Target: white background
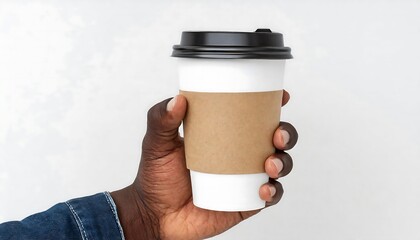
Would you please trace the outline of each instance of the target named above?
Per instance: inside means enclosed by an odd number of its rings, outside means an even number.
[[[0,222],[24,217],[47,208],[58,202],[107,190],[116,190],[132,182],[136,174],[140,152],[139,146],[145,130],[146,110],[155,103],[177,93],[176,61],[169,57],[172,45],[178,42],[181,30],[237,30],[252,31],[259,27],[266,27],[284,33],[285,43],[292,48],[294,59],[288,62],[285,86],[291,93],[290,103],[283,109],[283,119],[292,122],[300,132],[300,141],[291,153],[295,163],[294,171],[284,180],[285,196],[279,204],[214,239],[420,239],[420,126],[420,1],[124,1],[98,1],[0,1]]]

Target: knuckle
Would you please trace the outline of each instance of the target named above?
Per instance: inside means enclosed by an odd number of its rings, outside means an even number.
[[[288,153],[284,152],[280,152],[276,154],[279,159],[281,160],[283,164],[283,168],[279,175],[279,177],[283,177],[287,175],[292,171],[293,167],[293,160],[291,156]]]
[[[147,117],[148,121],[153,122],[157,117],[157,105],[155,105],[149,109],[147,115]]]
[[[161,126],[162,124],[163,115],[161,109],[163,107],[159,106],[163,103],[160,103],[153,106],[153,107],[148,110],[147,117],[147,124],[149,128],[153,128]]]

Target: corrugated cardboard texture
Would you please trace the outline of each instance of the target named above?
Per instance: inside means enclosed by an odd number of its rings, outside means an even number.
[[[210,93],[179,91],[188,99],[188,108],[184,124],[185,151],[187,164],[187,168],[200,172],[226,174],[239,174],[260,173],[264,172],[264,160],[274,152],[272,140],[274,132],[279,124],[280,110],[282,95],[282,91],[246,93]]]

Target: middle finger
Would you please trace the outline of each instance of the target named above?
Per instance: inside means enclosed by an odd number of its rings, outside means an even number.
[[[275,179],[288,175],[291,171],[293,167],[293,161],[290,155],[282,151],[279,151],[269,157],[265,162],[265,170],[267,174],[271,178]]]

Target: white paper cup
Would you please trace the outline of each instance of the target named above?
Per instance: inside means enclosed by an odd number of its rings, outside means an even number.
[[[216,93],[234,93],[269,92],[283,89],[283,78],[284,74],[285,60],[239,59],[195,59],[183,58],[178,60],[179,72],[180,90],[189,92]],[[268,181],[267,173],[238,174],[222,174],[208,173],[190,170],[194,205],[201,208],[222,211],[245,211],[259,209],[265,207],[265,201],[259,197],[259,188]]]
[[[178,58],[180,93],[186,97],[188,102],[187,116],[184,120],[184,132],[187,166],[190,170],[194,206],[201,208],[220,211],[246,211],[264,208],[266,203],[259,196],[259,188],[269,180],[264,170],[264,162],[274,151],[272,139],[275,130],[278,126],[285,64],[285,59],[291,59],[290,48],[284,47],[282,34],[273,33],[268,29],[259,29],[255,32],[183,32],[180,45],[175,45],[172,56]]]

